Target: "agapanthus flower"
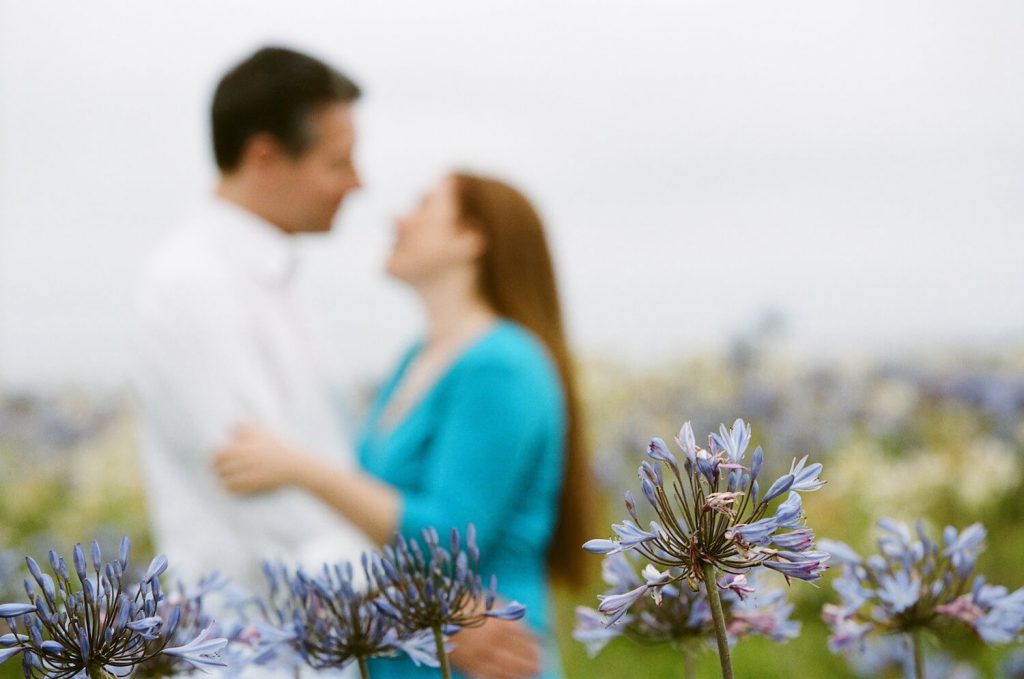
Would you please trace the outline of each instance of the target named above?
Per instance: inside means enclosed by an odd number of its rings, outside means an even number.
[[[920,521],[914,532],[905,524],[883,518],[878,525],[883,534],[878,541],[879,553],[864,559],[846,544],[823,540],[820,546],[842,565],[841,576],[833,583],[842,604],[826,604],[822,615],[832,631],[828,646],[835,652],[856,652],[863,648],[867,636],[876,633],[904,633],[916,644],[922,629],[940,634],[952,624],[961,623],[968,626],[986,643],[1009,643],[1019,638],[1024,626],[1024,587],[1011,593],[1004,587],[986,585],[983,577],[974,573],[974,565],[983,545],[985,532],[981,524],[974,524],[961,531],[947,526],[941,544],[932,540]]]
[[[576,626],[572,637],[585,645],[590,656],[596,656],[611,639],[621,636],[645,645],[669,644],[689,654],[699,653],[715,643],[715,631],[706,590],[702,584],[695,592],[687,586],[667,585],[658,590],[659,601],[645,596],[613,625],[607,625],[605,616],[595,609],[583,606],[576,607]],[[792,609],[783,590],[760,587],[748,582],[745,575],[722,577],[719,582],[729,637],[731,644],[749,635],[762,635],[779,642],[798,636],[800,624],[789,619]],[[618,553],[607,556],[602,564],[602,575],[609,588],[600,598],[624,594],[644,585],[646,579],[637,571],[636,558],[631,554]]]
[[[436,667],[439,663],[432,654],[433,640],[431,635],[408,633],[398,622],[383,614],[374,603],[379,593],[357,586],[353,566],[349,563],[325,565],[315,574],[309,574],[300,567],[293,572],[282,564],[266,563],[264,569],[270,588],[267,611],[272,626],[261,625],[257,630],[257,655],[253,664],[272,665],[276,658],[289,655],[281,649],[289,649],[302,661],[315,669],[341,669],[354,663],[358,664],[363,675],[367,675],[366,660],[375,657],[389,657],[404,651],[417,663]],[[368,581],[369,556],[363,555],[364,575]]]
[[[676,440],[686,457],[681,467],[662,439],[652,439],[648,452],[655,464],[644,460],[639,469],[642,491],[658,517],[643,530],[633,495],[625,493],[625,505],[631,519],[612,526],[616,538],[591,540],[583,547],[592,553],[605,554],[634,551],[669,574],[663,581],[643,582],[648,590],[686,581],[693,590],[704,577],[705,564],[725,574],[740,575],[759,565],[771,568],[791,578],[815,581],[826,568],[827,554],[813,549],[814,534],[804,526],[800,492],[816,491],[822,484],[820,463],[806,466],[806,458],[794,462],[791,472],[779,478],[761,496],[758,478],[764,459],[760,446],[754,451],[749,466],[744,464],[744,455],[750,440],[750,426],[737,419],[730,431],[723,426],[718,434],[709,435],[709,449],[697,449],[689,422],[685,424]],[[617,606],[604,605],[601,611],[612,616],[621,611]],[[770,515],[771,502],[785,495],[784,499]]]
[[[459,532],[453,528],[450,535],[450,550],[441,545],[437,531],[431,527],[422,532],[424,548],[416,539],[406,539],[398,534],[394,543],[369,556],[368,572],[378,595],[374,602],[379,611],[410,633],[429,630],[434,636],[437,655],[444,676],[450,676],[445,643],[445,639],[463,628],[481,625],[489,618],[512,620],[521,619],[525,613],[525,606],[514,601],[497,606],[497,579],[492,575],[489,588],[485,588],[478,569],[479,557],[474,525],[469,524],[463,548]]]
[[[199,579],[192,588],[179,581],[176,588],[166,593],[157,608],[157,616],[167,619],[175,607],[179,609],[178,623],[169,641],[169,646],[186,650],[161,654],[146,662],[136,670],[132,677],[140,679],[187,675],[204,669],[182,658],[182,653],[192,651],[196,645],[191,642],[205,643],[212,639],[227,639],[227,645],[221,649],[216,660],[218,666],[230,666],[229,674],[237,676],[249,658],[247,628],[237,620],[220,621],[215,618],[208,605],[210,599],[216,596],[221,609],[226,609],[225,601],[230,599],[234,588],[229,581],[218,573],[214,572]]]
[[[762,565],[783,574],[787,579],[816,580],[827,567],[828,554],[814,549],[814,535],[805,525],[800,493],[818,490],[825,482],[820,479],[821,463],[807,464],[807,457],[794,461],[788,473],[775,480],[762,495],[758,479],[765,460],[761,447],[755,449],[748,464],[744,458],[751,439],[751,428],[739,418],[729,430],[723,424],[718,433],[708,436],[708,449],[698,448],[690,423],[685,423],[675,441],[685,457],[681,465],[663,440],[655,438],[649,443],[648,456],[639,467],[641,490],[658,518],[643,529],[633,494],[625,492],[625,505],[631,519],[612,525],[615,538],[590,540],[583,547],[592,553],[610,555],[632,551],[649,562],[643,581],[628,591],[605,595],[597,609],[606,616],[605,624],[614,624],[647,594],[657,601],[666,587],[686,586],[696,592],[702,582],[708,591],[714,614],[719,589],[743,594],[742,584],[735,579]],[[716,636],[725,676],[731,676],[725,622],[715,613]],[[728,576],[724,584],[718,582],[718,574]]]
[[[59,679],[83,675],[92,678],[126,675],[163,654],[175,657],[196,667],[224,666],[217,656],[227,640],[212,636],[209,627],[199,630],[195,637],[177,642],[176,632],[181,621],[181,606],[160,609],[164,598],[158,579],[167,567],[167,559],[159,555],[136,584],[129,577],[129,540],[123,538],[117,559],[103,564],[99,544],[94,541],[90,548],[91,570],[84,549],[80,544],[73,547],[72,567],[52,549],[48,555],[52,574],[44,573],[33,558],[25,558],[31,578],[25,580],[25,590],[31,604],[0,604],[0,619],[5,619],[11,632],[0,637],[0,664],[20,654],[25,677]],[[77,577],[77,586],[72,581],[71,570]]]
[[[868,678],[897,676],[913,679],[915,675],[915,667],[914,652],[911,644],[904,636],[873,636],[866,641],[863,650],[851,653],[848,657],[853,674]],[[978,679],[980,675],[967,663],[956,661],[947,655],[940,652],[931,652],[924,655],[924,675],[930,679]]]

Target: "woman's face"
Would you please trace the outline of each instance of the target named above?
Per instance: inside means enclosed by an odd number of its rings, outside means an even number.
[[[474,265],[482,250],[482,236],[476,231],[459,224],[455,180],[446,177],[430,191],[411,212],[396,219],[395,228],[395,237],[386,269],[389,275],[412,284],[428,283],[457,268]]]

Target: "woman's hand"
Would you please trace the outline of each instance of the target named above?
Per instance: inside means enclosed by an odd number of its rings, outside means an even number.
[[[233,493],[250,494],[269,491],[286,486],[293,486],[319,499],[347,518],[379,545],[389,541],[397,528],[401,497],[396,489],[362,472],[334,464],[315,452],[293,447],[277,438],[274,434],[258,426],[247,425],[235,428],[231,440],[213,454],[213,467],[222,486]]]
[[[452,665],[474,679],[529,679],[538,675],[541,670],[541,647],[538,639],[522,620],[508,621],[491,618],[479,627],[462,629],[453,639],[455,647],[451,654]]]
[[[233,493],[248,494],[270,491],[296,482],[295,473],[302,468],[304,454],[289,447],[269,431],[253,425],[244,425],[236,428],[230,441],[214,453],[213,465],[222,486]]]

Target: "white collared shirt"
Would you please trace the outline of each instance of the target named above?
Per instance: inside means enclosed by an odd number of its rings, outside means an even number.
[[[341,466],[355,465],[354,455],[341,429],[307,319],[297,314],[289,283],[296,267],[294,240],[260,218],[224,200],[214,199],[194,211],[147,262],[137,293],[138,356],[135,380],[142,407],[143,469],[156,548],[168,557],[174,576],[193,582],[201,575],[217,570],[253,592],[265,590],[261,568],[263,558],[282,558],[291,564],[301,560],[314,570],[323,560],[357,560],[372,545],[362,533],[314,497],[292,488],[244,497],[232,495],[219,486],[211,467],[211,453],[227,440],[233,426],[248,422],[261,424],[290,442],[325,455]]]

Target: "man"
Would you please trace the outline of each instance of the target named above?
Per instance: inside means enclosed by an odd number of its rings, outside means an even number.
[[[355,135],[352,109],[361,92],[352,81],[318,60],[290,50],[265,47],[234,68],[218,84],[212,106],[212,139],[220,176],[215,196],[187,217],[147,263],[138,292],[138,389],[142,403],[144,472],[154,536],[159,550],[168,556],[177,577],[190,582],[216,569],[247,589],[262,591],[261,562],[267,557],[307,563],[312,568],[326,560],[358,561],[362,552],[374,548],[367,538],[327,506],[294,489],[249,496],[231,495],[218,484],[209,459],[240,423],[259,423],[305,449],[329,455],[337,465],[354,465],[354,457],[339,426],[315,351],[316,341],[297,312],[290,285],[296,271],[295,234],[328,232],[346,195],[361,185],[352,158]],[[528,677],[538,673],[540,646],[522,623],[493,622],[458,634],[455,667],[475,677]]]
[[[348,466],[355,462],[339,423],[306,320],[296,312],[291,285],[296,270],[295,234],[328,232],[344,198],[361,184],[353,162],[354,129],[352,108],[360,93],[353,81],[314,58],[286,49],[266,47],[222,77],[212,101],[212,139],[220,177],[215,196],[190,214],[147,263],[138,292],[139,350],[138,388],[143,406],[144,470],[155,541],[180,577],[188,581],[216,569],[245,588],[262,590],[261,563],[266,557],[289,560],[357,559],[371,544],[357,530],[325,506],[296,491],[282,491],[244,499],[220,489],[210,468],[209,454],[227,439],[234,425],[247,421],[261,422]]]

